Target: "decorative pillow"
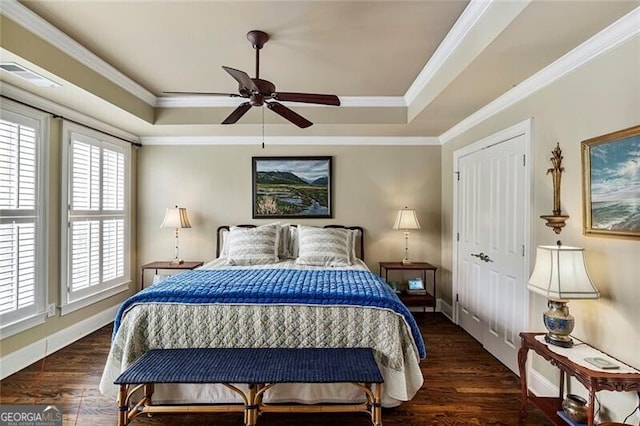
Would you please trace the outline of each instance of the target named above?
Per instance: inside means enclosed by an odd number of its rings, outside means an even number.
[[[291,250],[290,244],[290,238],[291,228],[295,228],[288,224],[284,224],[280,226],[279,246],[278,249],[278,255],[280,259],[286,259],[294,257]]]
[[[349,256],[349,260],[350,264],[353,264],[357,258],[356,246],[357,240],[360,235],[360,231],[356,229],[351,230],[347,230],[349,239],[348,240]]]
[[[269,224],[253,228],[231,227],[228,237],[229,248],[227,258],[228,265],[253,265],[266,264],[278,262],[278,253],[280,230],[280,224]]]
[[[230,231],[226,229],[222,229],[220,232],[220,236],[222,243],[219,257],[224,258],[228,257],[229,245],[229,233]]]
[[[351,264],[349,258],[348,233],[346,229],[334,228],[321,228],[302,226],[298,226],[298,233],[299,251],[296,263],[302,265],[325,266],[347,266]]]
[[[298,257],[299,250],[298,235],[298,227],[294,226],[289,226],[289,235],[288,246],[289,258],[294,259]]]

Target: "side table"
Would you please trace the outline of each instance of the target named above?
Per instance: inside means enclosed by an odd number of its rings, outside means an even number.
[[[140,267],[141,275],[141,288],[144,289],[144,271],[148,269],[154,269],[156,275],[159,270],[192,270],[203,265],[204,262],[200,261],[185,261],[181,264],[173,263],[169,261],[156,261],[149,263],[145,264]]]
[[[561,405],[564,395],[565,374],[574,377],[587,389],[589,395],[588,400],[588,426],[594,426],[594,407],[595,395],[599,390],[618,391],[640,391],[640,371],[619,373],[598,371],[579,364],[562,355],[558,354],[549,348],[547,343],[537,340],[536,337],[546,333],[530,333],[524,332],[520,333],[521,341],[521,347],[518,353],[518,361],[521,384],[521,402],[520,415],[523,419],[526,415],[526,410],[528,401],[541,410],[548,419],[555,425],[566,426],[566,424],[556,413],[562,409]],[[560,370],[559,397],[540,397],[528,392],[526,370],[526,363],[529,350],[532,350]],[[581,343],[584,352],[593,357],[607,355],[585,343]]]
[[[428,271],[432,272],[433,276],[432,285],[433,283],[432,292],[427,291],[427,294],[412,294],[404,292],[398,295],[399,297],[406,306],[414,306],[423,307],[426,312],[426,307],[431,307],[434,313],[436,310],[436,275],[437,267],[426,262],[415,262],[408,264],[404,264],[401,262],[379,262],[379,273],[382,278],[384,271],[384,278],[388,283],[388,271],[392,270],[415,271],[421,271],[422,273],[425,290],[427,286],[426,280]]]

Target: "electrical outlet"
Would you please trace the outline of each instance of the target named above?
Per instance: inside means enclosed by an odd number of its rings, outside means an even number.
[[[47,305],[47,317],[52,317],[56,315],[56,308],[55,303],[50,303],[52,304]]]

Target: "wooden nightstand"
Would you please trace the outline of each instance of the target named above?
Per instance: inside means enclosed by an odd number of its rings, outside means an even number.
[[[159,270],[192,270],[203,265],[204,262],[200,261],[185,261],[180,264],[171,263],[170,261],[156,261],[149,263],[145,264],[140,267],[141,273],[141,288],[144,289],[144,271],[148,269],[154,269],[156,275]]]
[[[436,275],[437,267],[425,262],[414,262],[410,264],[404,264],[401,262],[379,262],[380,274],[382,278],[384,270],[384,279],[388,283],[388,271],[392,270],[411,271],[422,271],[423,281],[427,289],[427,271],[431,271],[433,275],[432,286],[432,292],[427,291],[425,295],[419,294],[410,294],[403,291],[398,295],[401,301],[408,307],[422,307],[425,312],[427,307],[431,307],[434,313],[436,310]]]

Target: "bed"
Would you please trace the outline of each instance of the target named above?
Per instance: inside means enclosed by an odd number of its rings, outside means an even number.
[[[370,271],[362,259],[364,251],[363,228],[331,225],[324,228],[275,224],[256,226],[219,227],[217,257],[200,268],[175,275],[141,291],[123,303],[115,319],[112,343],[100,385],[101,393],[116,398],[118,387],[112,383],[120,373],[150,349],[204,347],[366,347],[374,349],[376,361],[385,380],[382,404],[389,407],[411,399],[424,382],[418,363],[427,354],[415,319],[385,282]],[[356,387],[343,384],[287,384],[276,387],[265,396],[265,402],[334,403],[360,402],[365,398]],[[220,403],[240,402],[237,395],[221,385],[164,385],[156,387],[154,401],[165,404]]]

